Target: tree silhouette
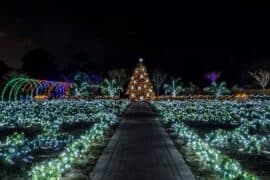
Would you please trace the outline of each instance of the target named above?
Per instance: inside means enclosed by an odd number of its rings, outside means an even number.
[[[4,75],[8,73],[10,70],[9,66],[4,62],[5,61],[0,60],[0,81],[1,83],[4,79]]]
[[[24,72],[25,72],[30,76],[35,78],[44,79],[54,79],[55,76],[57,72],[57,70],[56,66],[54,62],[54,57],[50,53],[43,49],[35,49],[31,51],[22,58],[23,66],[22,68]]]
[[[155,69],[152,74],[152,81],[157,93],[157,95],[158,97],[160,93],[160,89],[162,85],[163,85],[167,78],[167,74],[163,73],[158,69]]]
[[[270,78],[270,73],[266,71],[260,70],[257,72],[249,72],[249,73],[257,82],[257,84],[261,86],[263,91],[263,95],[265,95],[265,87],[269,84]]]

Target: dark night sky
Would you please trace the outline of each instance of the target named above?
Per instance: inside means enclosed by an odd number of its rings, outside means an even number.
[[[140,4],[137,2],[122,4],[109,3],[97,4],[78,3],[78,1],[71,1],[71,3],[65,3],[50,1],[39,2],[9,1],[9,4],[1,6],[0,29],[0,57],[11,66],[17,68],[21,67],[21,57],[34,48],[40,47],[47,50],[55,56],[55,61],[63,68],[70,61],[70,57],[75,53],[83,51],[88,53],[91,61],[99,63],[99,69],[103,71],[113,67],[124,67],[132,70],[139,57],[143,57],[149,69],[157,67],[172,74],[181,76],[191,80],[201,78],[202,74],[211,70],[219,70],[228,75],[228,79],[234,79],[229,76],[237,71],[231,67],[236,67],[254,62],[265,60],[269,58],[269,30],[268,26],[269,16],[267,9],[259,8],[251,1],[247,1],[243,4],[234,2],[225,4],[209,3],[162,4],[157,1],[153,3],[144,3]]]

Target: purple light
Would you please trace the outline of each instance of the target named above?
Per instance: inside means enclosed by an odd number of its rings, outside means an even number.
[[[205,78],[211,82],[211,83],[216,82],[219,77],[220,77],[221,73],[219,72],[210,72],[206,74],[205,73],[204,78]]]

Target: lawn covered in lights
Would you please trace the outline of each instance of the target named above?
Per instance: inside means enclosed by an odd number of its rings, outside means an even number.
[[[52,101],[34,102],[26,101],[4,102],[0,103],[1,110],[0,115],[1,120],[0,125],[0,160],[1,166],[0,170],[1,178],[6,178],[10,179],[21,178],[26,179],[30,178],[35,179],[41,179],[47,177],[53,177],[58,178],[71,171],[72,167],[79,161],[81,157],[88,153],[94,145],[104,140],[106,134],[108,130],[120,120],[118,116],[125,108],[128,101],[104,100],[50,100]]]
[[[270,148],[270,102],[266,100],[259,100],[253,99],[244,101],[230,100],[197,100],[172,101],[153,101],[152,103],[158,110],[161,114],[164,122],[168,128],[172,131],[172,135],[177,138],[175,141],[181,140],[181,145],[187,149],[188,153],[193,154],[196,159],[188,160],[191,167],[194,162],[202,164],[200,168],[209,170],[218,177],[224,179],[255,179],[259,178],[264,179],[270,176]]]

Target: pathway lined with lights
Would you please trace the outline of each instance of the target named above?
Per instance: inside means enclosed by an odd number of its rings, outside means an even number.
[[[133,180],[138,179],[142,180],[147,179],[162,180],[192,180],[194,177],[183,159],[182,155],[179,153],[160,122],[160,119],[150,106],[146,103],[133,103],[128,109],[120,124],[105,150],[99,160],[91,175],[91,180]]]

